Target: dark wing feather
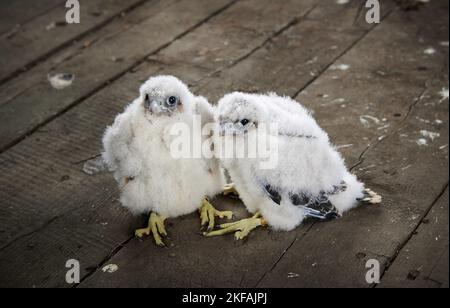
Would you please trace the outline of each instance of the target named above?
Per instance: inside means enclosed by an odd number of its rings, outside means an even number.
[[[312,217],[324,220],[336,219],[339,215],[336,209],[330,201],[329,196],[337,194],[346,190],[347,186],[345,182],[341,182],[339,185],[335,185],[329,191],[322,191],[317,195],[312,195],[311,193],[304,191],[293,193],[289,193],[290,202],[295,206],[301,207],[304,209],[306,217]],[[264,191],[267,195],[276,205],[281,205],[283,190],[272,185],[266,183],[262,185]]]
[[[273,202],[279,205],[281,204],[282,197],[278,189],[270,185],[266,184],[265,186],[264,184],[264,189],[267,195],[271,198]]]

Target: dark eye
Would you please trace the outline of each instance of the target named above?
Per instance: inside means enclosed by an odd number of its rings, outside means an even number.
[[[248,119],[244,119],[239,122],[244,126],[247,125],[250,121]]]
[[[145,94],[144,99],[144,105],[147,107],[151,106],[150,105],[150,98],[148,94]]]
[[[177,104],[178,100],[178,98],[174,96],[170,96],[167,100],[167,104],[170,106],[173,106]]]

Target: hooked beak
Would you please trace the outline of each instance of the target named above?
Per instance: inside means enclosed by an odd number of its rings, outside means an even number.
[[[164,103],[162,99],[156,98],[154,98],[150,99],[147,95],[145,98],[144,105],[147,111],[148,110],[151,114],[155,114],[158,115],[166,113],[170,114],[172,111],[164,106]]]
[[[162,112],[161,108],[161,104],[157,101],[153,100],[149,102],[148,105],[147,109],[153,114],[158,114]]]

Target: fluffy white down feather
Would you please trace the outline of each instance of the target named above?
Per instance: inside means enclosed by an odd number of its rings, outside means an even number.
[[[241,198],[249,211],[253,213],[260,212],[273,229],[290,231],[301,223],[305,216],[303,209],[293,205],[289,197],[291,193],[308,192],[313,195],[332,189],[333,185],[338,185],[345,180],[348,189],[328,198],[341,214],[358,205],[357,199],[364,196],[364,185],[357,180],[355,176],[348,171],[341,156],[330,143],[328,136],[319,126],[308,111],[297,102],[292,99],[271,94],[266,95],[250,94],[236,92],[227,95],[219,101],[216,119],[219,124],[225,121],[233,123],[246,119],[257,124],[274,122],[278,124],[278,133],[276,137],[278,141],[278,164],[275,169],[264,170],[260,168],[261,158],[252,159],[248,158],[230,159],[223,159],[223,165],[228,171],[238,191]],[[248,133],[235,136],[228,134],[218,137],[217,143],[225,142],[229,145],[233,142],[233,138],[256,138],[256,129],[253,124],[253,129],[249,126]],[[273,202],[264,189],[264,185],[270,185],[278,188],[282,199],[280,205]]]
[[[192,117],[196,114],[202,115],[202,124],[213,118],[214,111],[207,101],[201,97],[194,96],[184,84],[176,78],[171,76],[158,76],[149,79],[140,89],[140,96],[127,106],[124,112],[118,115],[112,125],[106,129],[103,140],[104,149],[103,158],[109,167],[119,185],[121,192],[120,203],[134,214],[154,212],[167,217],[176,217],[190,213],[200,208],[202,199],[206,196],[212,197],[222,191],[224,183],[224,176],[217,160],[213,159],[198,159],[188,158],[174,159],[170,152],[170,144],[174,137],[169,133],[173,123],[184,122],[192,128]],[[153,114],[146,110],[144,102],[147,94],[165,96],[174,95],[180,98],[182,108],[170,116]]]

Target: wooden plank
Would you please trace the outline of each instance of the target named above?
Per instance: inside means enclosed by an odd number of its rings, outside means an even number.
[[[383,269],[408,238],[437,197],[448,184],[448,100],[441,97],[439,93],[448,85],[448,48],[439,44],[448,38],[448,1],[435,1],[414,12],[395,12],[343,57],[331,68],[299,95],[299,99],[314,111],[321,124],[330,134],[335,143],[348,146],[341,150],[358,175],[369,187],[382,194],[384,200],[381,206],[362,207],[350,212],[341,219],[329,223],[315,224],[307,234],[293,245],[273,270],[266,273],[259,286],[264,287],[367,287],[365,261],[372,258],[378,259]],[[433,142],[427,137],[428,146],[419,146],[416,141],[422,137],[421,130],[441,133]],[[364,115],[376,117],[380,122],[369,120],[366,124]],[[298,279],[287,278],[290,271],[298,274]],[[425,50],[434,47],[437,52],[430,55]],[[361,156],[361,160],[350,159]]]
[[[447,187],[445,192],[436,202],[406,245],[401,250],[399,254],[395,259],[386,272],[379,287],[390,287],[413,288],[448,286],[449,274],[448,262],[449,224],[449,192]]]
[[[76,49],[75,53],[63,54],[58,57],[53,57],[28,72],[24,79],[20,76],[2,86],[2,99],[0,103],[0,151],[19,141],[26,135],[38,127],[87,97],[113,80],[118,78],[133,67],[145,60],[147,56],[158,51],[224,9],[233,4],[235,0],[198,0],[194,2],[186,0],[171,0],[153,3],[144,9],[149,11],[137,10],[138,17],[145,13],[148,17],[143,20],[139,18],[128,26],[126,21],[106,27],[102,31],[87,39],[87,48]],[[70,73],[75,75],[75,80],[71,87],[59,91],[51,87],[46,76],[54,73]]]
[[[43,0],[38,2],[29,0],[17,0],[13,1],[0,1],[0,35],[4,35],[6,33],[11,33],[15,31],[22,25],[54,8],[56,6],[58,6],[64,3],[64,0]]]
[[[120,270],[111,275],[99,270],[80,285],[84,288],[95,287],[136,287],[140,288],[161,287],[244,287],[255,283],[262,270],[273,265],[286,246],[290,245],[297,235],[296,233],[278,233],[261,230],[252,234],[246,242],[236,242],[232,236],[209,239],[204,238],[199,230],[199,221],[197,213],[173,221],[170,225],[169,249],[156,249],[151,239],[142,242],[134,239],[104,264],[117,264]],[[237,218],[243,218],[248,216],[242,204],[232,203],[227,198],[213,200],[215,206],[221,209],[233,209]],[[296,231],[307,230],[308,226],[306,225]]]
[[[314,80],[332,63],[361,39],[371,30],[373,25],[370,25],[355,16],[360,16],[360,3],[354,1],[344,5],[338,5],[332,0],[318,6],[305,18],[285,31],[283,34],[271,39],[270,43],[263,46],[250,57],[243,58],[237,63],[230,64],[227,70],[216,72],[212,77],[200,81],[196,88],[215,102],[226,93],[232,91],[262,92],[275,91],[280,94],[295,97],[298,92]],[[392,2],[385,1],[382,7],[381,18],[392,10]]]
[[[235,8],[226,11],[219,17],[220,23],[209,23],[194,32],[189,33],[184,40],[175,41],[165,52],[157,55],[151,59],[170,64],[181,62],[193,65],[198,65],[210,69],[214,72],[222,70],[230,65],[234,65],[242,59],[247,57],[255,51],[260,49],[267,41],[277,37],[279,32],[301,21],[317,1],[304,1],[305,3],[290,0],[271,3],[267,2],[243,1]],[[203,42],[200,46],[196,45],[199,41]],[[217,39],[207,39],[205,38],[217,37]]]
[[[64,2],[60,1],[58,6],[24,24],[5,35],[0,38],[0,44],[2,48],[0,52],[0,83],[1,83],[46,57],[53,52],[58,49],[69,44],[75,40],[80,38],[87,33],[105,25],[114,18],[145,2],[141,0],[122,1],[118,0],[97,0],[93,1],[88,1],[80,4],[80,23],[70,25],[66,23],[65,18],[67,10]],[[33,10],[33,5],[23,3],[19,10],[26,11]]]
[[[257,285],[264,273],[274,267],[288,248],[303,237],[311,225],[305,224],[293,232],[288,233],[260,230],[252,234],[246,242],[235,242],[232,236],[207,239],[193,236],[197,233],[198,218],[194,215],[175,220],[170,229],[172,230],[170,243],[174,245],[167,250],[156,250],[151,240],[141,243],[136,240],[130,242],[106,263],[118,264],[120,270],[113,274],[104,273],[100,270],[83,282],[82,287],[119,287],[123,286],[142,287],[252,287]],[[333,42],[336,36],[341,43],[339,48],[333,48],[334,52],[325,52],[316,68],[322,71],[347,48],[364,36],[365,30],[358,30],[360,26],[345,22],[351,15],[353,20],[358,8],[354,6],[342,7],[321,1],[318,6],[297,24],[288,29],[249,56],[221,72],[216,76],[202,80],[193,87],[209,97],[216,97],[224,91],[233,90],[231,76],[235,76],[235,71],[243,71],[243,67],[248,68],[247,60],[252,63],[251,67],[257,72],[259,65],[267,65],[267,71],[284,68],[290,65],[281,55],[289,49],[294,62],[304,63],[311,59],[323,46],[319,45],[316,49],[303,44],[294,46],[285,43],[289,38],[309,35]],[[266,78],[260,80],[262,87],[279,86],[278,74],[265,74]],[[237,211],[237,218],[246,217],[239,204],[228,202],[224,205],[220,202],[215,202],[220,206]],[[167,64],[163,72],[178,74],[185,70],[177,65]],[[307,84],[311,79],[304,79],[297,83],[294,93]],[[321,27],[315,18],[330,21],[329,27]],[[275,56],[279,61],[267,61]],[[243,78],[252,76],[250,70]],[[222,81],[223,89],[217,84]],[[339,28],[332,25],[346,25]]]
[[[101,136],[106,126],[111,123],[115,115],[122,110],[124,106],[136,96],[137,90],[143,79],[167,69],[167,65],[150,60],[122,77],[119,82],[114,83],[39,130],[22,142],[0,155],[0,167],[4,176],[0,180],[3,188],[1,193],[0,224],[0,277],[15,277],[10,280],[0,280],[0,286],[67,286],[64,281],[65,269],[63,265],[68,258],[77,258],[81,261],[83,277],[93,271],[111,252],[121,247],[122,243],[129,239],[133,228],[144,222],[140,219],[132,217],[111,200],[117,199],[116,185],[108,174],[91,177],[81,172],[82,164],[73,164],[99,153]],[[177,74],[190,85],[209,72],[200,65],[194,66],[182,63],[177,63]],[[275,29],[306,13],[315,2],[291,2],[297,4],[284,21],[266,19]],[[233,15],[223,18],[219,15],[207,23],[196,30],[211,23],[228,24]],[[17,267],[11,265],[15,262],[26,264],[28,274],[15,274]],[[260,8],[267,5],[269,1],[252,0],[255,15]],[[192,214],[190,223],[196,230],[192,240],[197,242],[198,218]],[[199,46],[208,40],[216,40],[220,42],[222,38],[215,36],[206,36],[197,42]],[[256,46],[248,46],[242,53],[232,55],[240,58]],[[240,12],[240,5],[249,5],[240,1],[236,6],[229,8]],[[233,50],[238,40],[230,40],[229,48]],[[261,41],[275,33],[267,32]],[[104,221],[108,223],[108,229],[103,225]]]

